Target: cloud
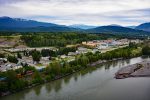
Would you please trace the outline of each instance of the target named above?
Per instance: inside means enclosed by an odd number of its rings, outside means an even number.
[[[116,24],[127,25],[131,25],[129,24],[135,25],[139,24],[143,22],[147,22],[150,21],[150,0],[0,0],[0,16],[3,16],[18,17],[36,20],[41,21],[51,22],[61,24],[80,24],[99,25]]]

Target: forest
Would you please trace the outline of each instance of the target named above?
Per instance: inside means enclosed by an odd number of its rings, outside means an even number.
[[[106,39],[109,37],[101,35],[97,34],[92,34],[76,33],[37,33],[35,34],[30,34],[22,35],[21,38],[26,44],[27,46],[32,47],[39,47],[50,46],[63,47],[69,44],[72,45],[70,44],[75,44],[82,43],[82,41],[96,40],[101,39]],[[112,36],[108,36],[110,37]]]

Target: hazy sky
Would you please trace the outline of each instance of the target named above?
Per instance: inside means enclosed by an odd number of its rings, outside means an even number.
[[[67,25],[72,24],[79,24],[98,25],[119,24],[122,25],[137,25],[144,22],[150,22],[150,0],[0,0],[0,16],[6,16],[23,18],[36,20],[41,21]]]

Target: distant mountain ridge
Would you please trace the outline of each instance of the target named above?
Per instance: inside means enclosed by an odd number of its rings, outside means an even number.
[[[69,25],[69,27],[76,28],[85,29],[96,28],[97,26],[88,25],[80,24],[72,24],[74,25]]]
[[[125,26],[128,28],[134,29],[136,29],[134,28],[138,26]]]
[[[25,28],[34,27],[45,26],[46,27],[57,26],[57,25],[52,23],[48,23],[40,22],[32,20],[29,20],[18,18],[2,17],[0,17],[0,27],[10,27]]]
[[[92,29],[85,30],[89,32],[100,33],[109,33],[122,34],[149,34],[149,32],[146,32],[141,30],[137,30],[125,27],[119,26],[99,26],[101,27],[97,27]]]
[[[99,26],[90,25],[78,24],[72,24],[74,25],[69,25],[69,27],[75,28],[86,29],[84,30],[89,29],[90,29],[98,27],[101,27]],[[106,26],[120,26],[122,25],[113,24],[111,24],[109,25]]]
[[[135,29],[146,31],[150,32],[150,22],[146,23],[145,23],[138,25],[140,26],[135,27]]]
[[[135,27],[139,29],[134,29],[133,29],[114,24],[106,26],[97,26],[81,25],[83,24],[79,25],[74,25],[70,26],[60,25],[52,23],[40,22],[32,20],[28,20],[19,18],[1,17],[0,18],[0,31],[4,31],[21,32],[78,32],[95,33],[107,33],[124,34],[150,34],[150,32],[146,32],[141,30],[137,30],[140,29],[137,27]],[[145,25],[148,26],[150,25]]]
[[[41,22],[35,21],[33,20],[29,20],[18,18],[2,17],[0,17],[0,31],[6,31],[21,32],[67,32],[74,31],[78,31],[81,29],[71,28],[64,25],[59,25],[51,23]]]

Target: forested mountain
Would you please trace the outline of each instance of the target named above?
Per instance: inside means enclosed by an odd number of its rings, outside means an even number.
[[[46,27],[41,26],[37,27],[25,28],[19,28],[15,27],[17,28],[7,27],[0,27],[0,31],[16,32],[77,32],[81,30],[82,29],[71,28],[64,26],[56,26]]]
[[[102,27],[98,27],[91,29],[86,30],[87,32],[98,33],[108,33],[121,34],[131,34],[129,35],[136,34],[149,34],[149,32],[146,32],[141,30],[137,30],[129,28],[118,26],[100,26]]]
[[[24,28],[39,27],[39,26],[48,27],[57,26],[57,25],[52,23],[48,23],[40,22],[32,20],[29,20],[18,18],[2,17],[0,17],[0,27],[7,27],[11,28],[9,27],[14,28]]]
[[[64,25],[59,25],[51,23],[40,22],[32,20],[29,20],[17,18],[4,17],[0,17],[0,31],[7,31],[22,32],[64,32],[73,31],[77,31],[80,29],[72,28],[68,27]]]
[[[142,30],[150,32],[150,21],[149,23],[145,23],[141,24],[134,29],[137,29]]]
[[[94,33],[105,33],[122,34],[134,35],[136,34],[141,35],[150,34],[149,32],[141,31],[144,30],[148,31],[149,29],[149,23],[143,24],[137,27],[135,28],[137,29],[132,29],[130,28],[124,27],[117,25],[114,24],[106,26],[102,26],[96,27],[97,26],[80,25],[75,25],[69,26],[53,24],[53,23],[40,22],[32,20],[28,20],[19,18],[1,17],[0,18],[0,31],[15,32],[77,32]],[[142,29],[140,30],[136,30],[138,29]]]

